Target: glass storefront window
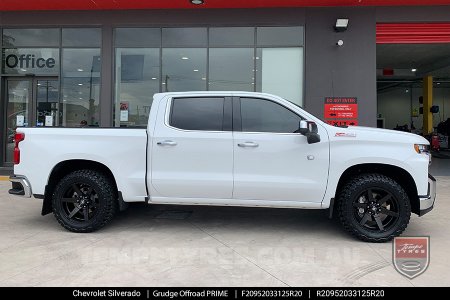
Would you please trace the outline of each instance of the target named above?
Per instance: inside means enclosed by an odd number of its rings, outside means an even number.
[[[242,46],[253,47],[255,42],[255,27],[213,27],[209,29],[209,47],[219,47]]]
[[[303,27],[292,27],[257,27],[257,45],[260,46],[303,46],[304,42],[304,36]]]
[[[62,76],[62,116],[61,125],[70,127],[98,126],[100,117],[99,112],[100,76],[101,65],[100,54],[100,49],[76,49],[64,48],[62,52],[63,61]]]
[[[118,47],[161,47],[161,28],[117,28],[115,31],[115,46]]]
[[[211,48],[209,51],[209,90],[219,90],[254,91],[254,62],[253,58],[254,54],[254,48]]]
[[[165,47],[207,47],[207,28],[162,28],[162,46]]]
[[[50,75],[58,75],[59,71],[59,48],[7,48],[3,50],[2,74],[19,74]]]
[[[116,28],[114,34],[115,56],[115,95],[114,126],[146,126],[149,108],[154,92],[165,92],[220,90],[257,91],[276,94],[302,106],[303,98],[303,53],[304,36],[303,27],[299,26],[271,27],[229,27],[165,28]],[[145,75],[147,69],[151,70]]]
[[[84,47],[101,47],[101,28],[62,28],[62,47],[77,47],[79,46]]]
[[[206,76],[207,54],[207,48],[163,48],[162,53],[162,77],[161,88],[163,92],[192,91],[199,91],[206,90]]]
[[[42,29],[3,29],[3,47],[7,48],[24,47],[58,47],[60,39],[60,29],[56,28],[44,28]]]
[[[274,94],[282,97],[292,102],[301,106],[303,103],[303,47],[291,47],[287,48],[257,48],[256,65],[257,91]]]
[[[115,122],[116,126],[147,126],[147,122],[154,93],[159,92],[160,76],[159,54],[160,48],[116,48],[115,73]]]

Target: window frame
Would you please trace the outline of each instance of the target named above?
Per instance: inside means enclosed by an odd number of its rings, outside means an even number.
[[[165,119],[165,125],[170,128],[176,130],[186,132],[196,132],[219,133],[229,133],[233,131],[233,122],[232,117],[233,119],[232,106],[232,97],[228,96],[213,95],[209,96],[201,95],[203,96],[189,96],[171,97],[168,102],[167,105]],[[174,103],[176,99],[185,99],[187,98],[196,98],[194,99],[205,98],[209,99],[212,98],[219,98],[223,99],[222,120],[222,130],[212,130],[190,129],[185,129],[177,127],[171,124],[172,120],[173,110]]]
[[[296,115],[302,120],[306,120],[307,119],[283,104],[268,98],[256,97],[238,96],[240,97],[233,97],[233,131],[242,133],[255,134],[266,134],[289,135],[300,135],[300,133],[289,133],[261,131],[260,132],[248,131],[242,131],[242,122],[241,103],[241,99],[255,99],[261,101],[266,101],[271,102],[282,107],[287,110]]]

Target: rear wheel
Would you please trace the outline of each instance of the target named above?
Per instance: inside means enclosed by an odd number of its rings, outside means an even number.
[[[362,174],[348,181],[341,190],[338,199],[339,218],[344,228],[353,235],[362,240],[372,242],[386,242],[401,234],[405,229],[409,223],[411,212],[410,201],[405,191],[399,184],[389,177],[379,174]]]
[[[112,219],[117,210],[117,193],[111,180],[103,174],[99,172],[91,170],[79,170],[71,173],[64,177],[57,185],[52,196],[53,212],[59,223],[65,228],[74,232],[91,232],[100,229]]]

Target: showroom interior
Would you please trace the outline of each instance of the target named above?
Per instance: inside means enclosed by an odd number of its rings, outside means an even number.
[[[29,1],[29,6],[13,7],[0,11],[2,60],[0,94],[1,125],[0,172],[7,174],[12,172],[12,154],[14,129],[21,126],[68,127],[145,127],[154,92],[204,90],[237,90],[273,93],[289,99],[320,118],[324,118],[324,99],[331,97],[350,97],[357,100],[357,125],[412,131],[428,135],[450,117],[450,10],[448,6],[432,6],[440,1],[430,1],[426,6],[417,6],[414,1],[403,1],[397,6],[383,6],[384,1],[369,5],[339,5],[323,0],[322,7],[309,7],[298,3],[290,7],[278,7],[274,0],[263,5],[254,1],[225,4],[221,1],[206,1],[200,6],[181,0],[170,6],[153,1],[134,7],[115,7],[114,0],[104,9],[92,7],[89,1],[81,1],[79,6],[62,5],[56,8],[43,0],[38,6]],[[412,40],[407,32],[422,27],[422,36]],[[385,24],[400,27],[394,30],[394,38],[388,31],[380,32]],[[337,21],[348,20],[345,30],[336,30]],[[445,140],[441,137],[442,150]]]

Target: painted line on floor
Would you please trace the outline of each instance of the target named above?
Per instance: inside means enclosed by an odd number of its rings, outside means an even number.
[[[9,179],[9,177],[7,176],[0,176],[0,181],[8,181]]]

